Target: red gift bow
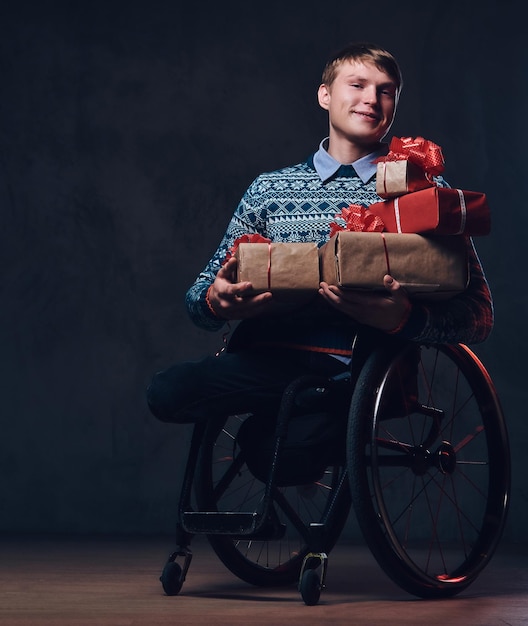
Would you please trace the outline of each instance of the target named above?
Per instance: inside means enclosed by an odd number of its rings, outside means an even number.
[[[378,158],[375,162],[393,161],[400,160],[408,160],[417,165],[427,173],[432,176],[438,175],[444,171],[445,163],[441,147],[434,143],[421,137],[400,137],[402,138],[393,137],[389,145],[389,153],[384,157]]]
[[[345,227],[336,222],[330,222],[330,237],[343,230],[359,232],[380,232],[385,229],[385,225],[382,219],[360,205],[352,204],[348,207],[342,209],[341,214],[338,214],[334,217],[339,218],[345,221]]]
[[[235,239],[231,248],[227,253],[225,258],[222,264],[223,265],[233,256],[234,256],[238,248],[241,243],[271,243],[271,239],[269,239],[257,233],[251,234],[246,234],[239,237]]]

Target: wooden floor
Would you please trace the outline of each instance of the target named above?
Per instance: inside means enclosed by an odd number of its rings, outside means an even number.
[[[186,582],[178,596],[164,596],[158,577],[173,546],[170,538],[0,538],[0,625],[5,626],[44,625],[49,626],[129,626],[243,624],[290,625],[299,624],[396,625],[515,626],[528,624],[528,547],[502,545],[492,561],[472,586],[456,598],[442,601],[425,601],[409,596],[388,580],[365,547],[339,544],[330,555],[327,584],[318,606],[305,606],[296,588],[266,589],[256,588],[243,583],[224,567],[203,539],[195,540],[192,547],[194,556]]]

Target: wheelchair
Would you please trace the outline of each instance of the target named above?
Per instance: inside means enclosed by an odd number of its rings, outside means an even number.
[[[428,345],[359,333],[354,341],[352,362],[348,374],[334,378],[302,377],[292,382],[284,393],[267,453],[267,471],[255,467],[255,451],[244,445],[250,415],[236,415],[195,425],[181,491],[176,528],[177,548],[170,555],[159,578],[166,595],[178,595],[187,576],[192,557],[191,542],[194,535],[205,535],[215,553],[230,571],[248,584],[269,587],[295,584],[306,605],[317,605],[324,587],[329,555],[339,538],[352,508],[366,543],[382,570],[400,587],[413,596],[428,599],[453,597],[471,585],[490,561],[501,537],[507,516],[510,490],[510,456],[507,429],[501,405],[490,375],[474,352],[465,345]],[[330,455],[326,449],[312,451],[308,474],[295,476],[296,460],[289,462],[288,430],[303,403],[313,412],[329,406],[342,433]]]

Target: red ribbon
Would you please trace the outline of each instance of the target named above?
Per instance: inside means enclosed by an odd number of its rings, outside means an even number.
[[[272,241],[268,242],[268,262],[267,275],[268,287],[268,291],[271,291],[271,257],[272,247],[271,242]]]
[[[444,171],[445,163],[441,147],[434,143],[421,137],[400,137],[402,138],[392,137],[389,147],[389,152],[386,156],[377,158],[374,162],[382,162],[402,160],[408,160],[417,165],[427,173],[432,176],[438,175]]]
[[[348,207],[342,209],[341,213],[334,216],[346,222],[344,226],[336,222],[330,222],[330,237],[343,230],[358,232],[380,232],[385,229],[385,225],[382,219],[367,209],[360,205],[352,204]]]
[[[265,237],[257,233],[243,235],[235,239],[231,248],[227,253],[225,258],[222,264],[223,265],[233,256],[234,256],[238,248],[241,243],[266,243],[271,244],[271,239]]]
[[[381,234],[382,240],[384,248],[386,262],[387,270],[387,275],[391,275],[390,263],[389,258],[389,253],[388,251],[386,239],[384,234],[382,232]]]

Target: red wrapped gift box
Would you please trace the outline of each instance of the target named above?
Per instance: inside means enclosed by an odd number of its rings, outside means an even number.
[[[381,202],[375,203],[369,206],[369,211],[382,219],[388,232],[397,233],[414,233],[446,235],[489,235],[491,224],[490,209],[484,193],[450,188],[441,188],[435,186]]]

